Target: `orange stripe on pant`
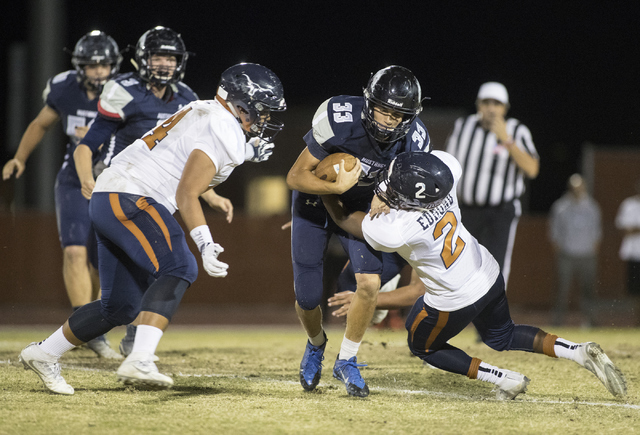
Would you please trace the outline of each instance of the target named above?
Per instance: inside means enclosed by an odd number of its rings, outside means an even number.
[[[169,231],[166,225],[158,212],[154,207],[149,205],[144,197],[141,197],[136,203],[138,208],[148,213],[152,218],[158,225],[163,233],[170,250],[172,251],[172,246]]]
[[[448,321],[449,313],[440,311],[439,314],[438,320],[435,327],[434,327],[425,344],[425,350],[428,351],[430,346],[435,340],[444,327]]]
[[[136,238],[140,243],[144,250],[157,271],[159,270],[159,264],[155,254],[149,242],[141,230],[131,221],[127,218],[120,205],[118,193],[110,193],[109,196],[110,203],[115,216]]]
[[[439,312],[439,316],[436,325],[432,330],[425,344],[425,351],[428,351],[430,346],[435,340],[444,327],[448,321],[449,313],[447,312]],[[428,316],[427,310],[423,307],[419,314],[416,317],[411,327],[411,341],[413,342],[415,332],[422,320]]]

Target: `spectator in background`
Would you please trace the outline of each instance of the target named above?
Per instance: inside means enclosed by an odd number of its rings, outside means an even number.
[[[640,178],[635,185],[636,195],[629,197],[623,201],[618,211],[615,222],[617,228],[624,231],[625,234],[620,248],[619,255],[621,259],[627,262],[627,287],[629,294],[633,296],[637,299],[640,298]]]
[[[487,82],[480,87],[476,101],[477,113],[456,120],[454,129],[447,142],[446,151],[455,156],[462,166],[463,172],[458,188],[458,194],[464,225],[493,256],[498,262],[506,283],[508,283],[511,264],[511,258],[517,225],[521,214],[521,205],[519,199],[525,189],[525,177],[532,179],[537,177],[539,170],[539,158],[528,128],[517,119],[505,117],[510,106],[508,92],[503,84],[495,82]]]
[[[552,204],[551,210],[549,236],[553,246],[556,258],[557,278],[557,296],[554,311],[553,324],[557,326],[563,323],[568,307],[570,289],[574,276],[579,283],[581,296],[580,301],[583,326],[591,327],[594,323],[593,301],[597,270],[597,257],[602,233],[600,208],[594,199],[589,195],[585,181],[581,175],[575,173],[568,179],[567,192]]]

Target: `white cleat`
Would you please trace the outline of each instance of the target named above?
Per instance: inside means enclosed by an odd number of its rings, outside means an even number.
[[[496,391],[496,399],[501,400],[513,400],[518,395],[526,392],[528,384],[530,383],[530,379],[519,373],[507,370],[502,370],[504,377],[496,384],[497,388],[493,390]]]
[[[112,349],[109,342],[104,335],[98,337],[93,339],[86,343],[87,347],[96,353],[100,358],[122,360],[124,357]]]
[[[32,370],[38,375],[43,382],[45,387],[50,391],[57,394],[74,395],[74,388],[68,384],[60,374],[60,366],[56,357],[48,354],[41,349],[38,344],[33,342],[20,352],[19,360],[24,366],[24,370]]]
[[[125,385],[144,386],[162,389],[170,388],[174,383],[171,377],[161,374],[154,363],[158,358],[154,355],[142,352],[136,352],[130,354],[121,365],[116,372],[118,381],[122,381]]]
[[[593,342],[581,343],[580,351],[584,358],[582,366],[594,374],[595,374],[613,396],[625,396],[627,393],[627,387],[625,378],[621,371],[617,368],[607,356],[598,344]]]

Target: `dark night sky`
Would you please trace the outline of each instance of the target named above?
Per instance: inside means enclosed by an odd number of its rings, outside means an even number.
[[[400,64],[412,70],[420,80],[424,94],[430,96],[427,108],[474,110],[475,95],[480,84],[490,80],[502,81],[509,90],[512,107],[510,114],[529,126],[541,157],[541,174],[531,185],[531,210],[544,212],[562,192],[566,178],[579,168],[579,149],[584,142],[612,145],[639,145],[637,100],[640,95],[638,2],[552,1],[493,2],[475,1],[392,1],[290,2],[286,7],[280,2],[145,2],[128,2],[126,10],[114,6],[117,2],[67,1],[67,46],[71,48],[78,38],[96,27],[112,35],[122,47],[136,42],[141,33],[156,25],[165,25],[181,33],[189,50],[198,54],[189,60],[185,81],[203,98],[213,97],[219,75],[226,67],[244,60],[269,66],[282,79],[290,112],[302,104],[317,105],[330,95],[359,94],[372,72],[390,64]],[[3,38],[9,41],[26,39],[27,7],[21,4],[8,18],[5,13]],[[131,71],[127,56],[122,71]]]

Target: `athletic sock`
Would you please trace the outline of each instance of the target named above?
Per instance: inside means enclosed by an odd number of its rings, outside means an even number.
[[[319,334],[314,337],[310,337],[309,340],[312,345],[316,347],[320,347],[324,344],[326,340],[324,330],[322,330]]]
[[[69,342],[64,335],[62,331],[63,327],[58,328],[51,336],[39,343],[40,348],[46,353],[59,358],[66,352],[72,349],[76,346]]]
[[[347,340],[346,335],[343,339],[339,355],[339,359],[344,360],[348,360],[353,357],[357,355],[358,349],[359,351],[360,342],[355,342],[348,339]]]
[[[156,327],[148,325],[138,325],[137,327],[136,334],[131,354],[140,352],[147,353],[154,355],[160,340],[163,334],[162,330]]]
[[[557,338],[554,345],[554,351],[557,357],[571,360],[583,365],[583,358],[580,352],[581,345],[561,338]]]
[[[491,383],[496,384],[504,377],[503,369],[493,366],[484,362],[480,362],[477,374],[477,379],[483,381]]]

